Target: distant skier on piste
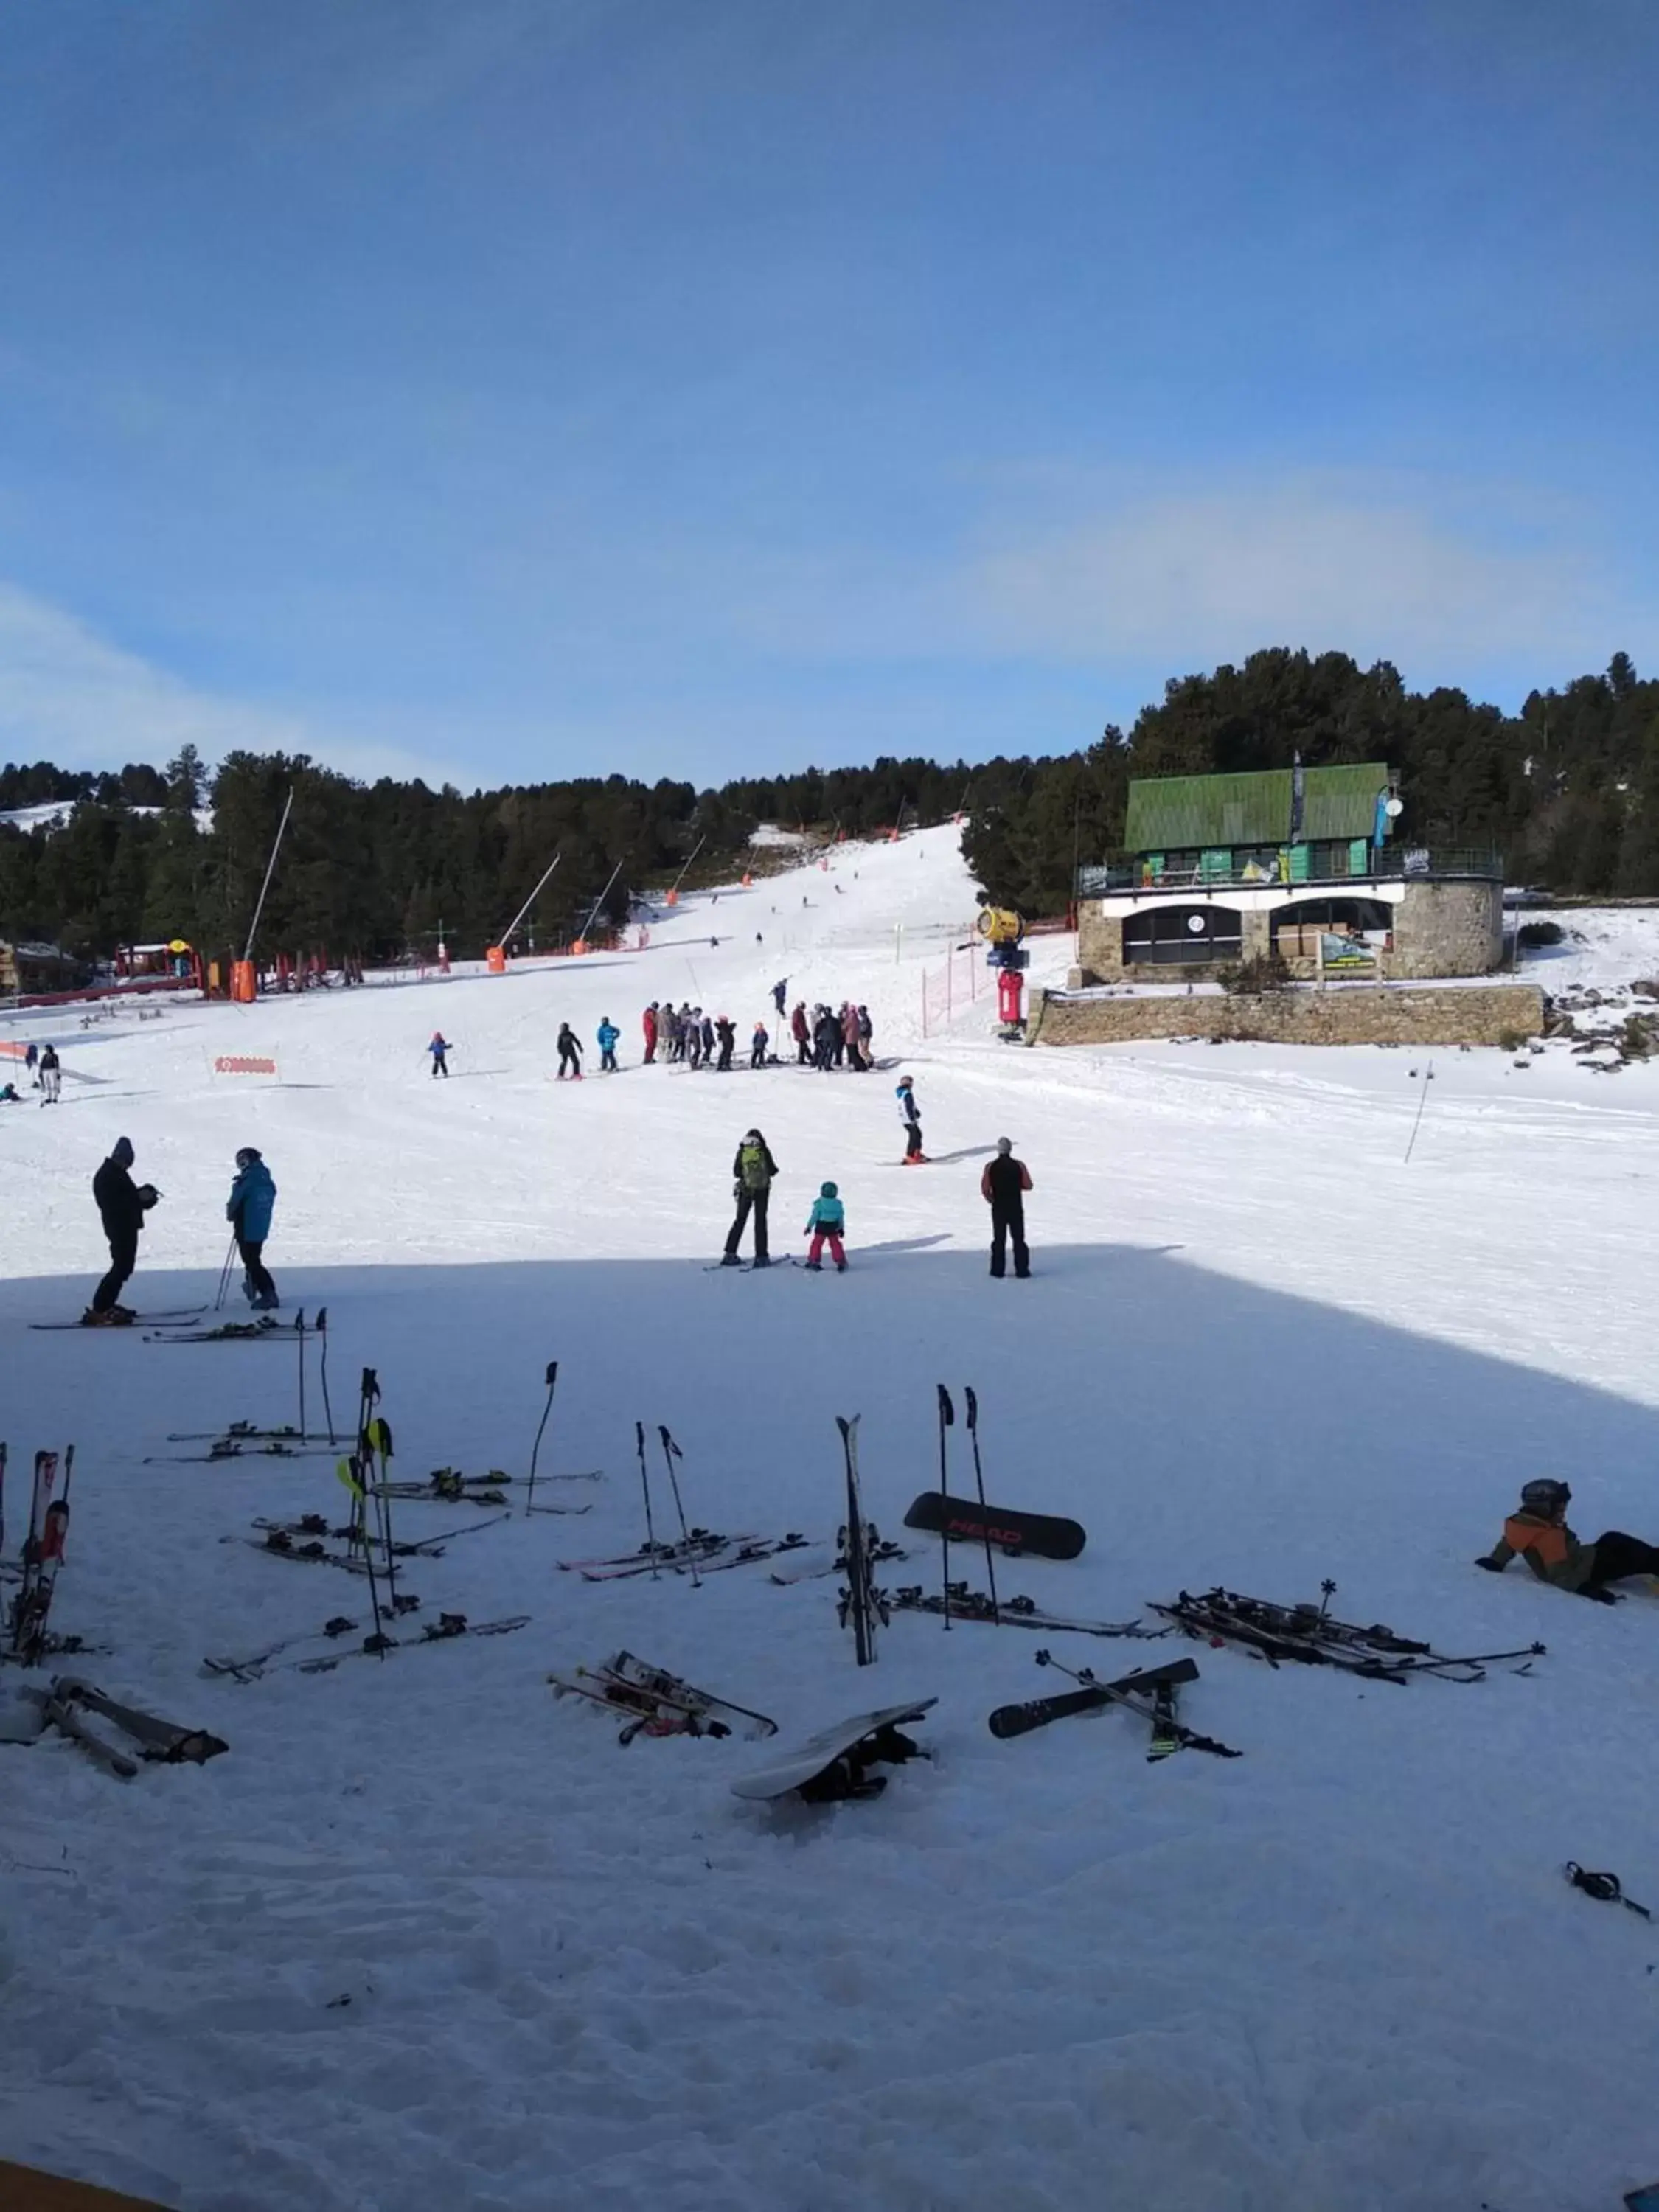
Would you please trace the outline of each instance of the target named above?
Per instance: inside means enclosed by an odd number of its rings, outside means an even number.
[[[908,1166],[927,1163],[922,1149],[922,1128],[919,1109],[915,1095],[913,1079],[908,1074],[901,1078],[896,1088],[896,1097],[900,1117],[906,1132],[906,1152],[902,1164]]]
[[[735,1217],[726,1240],[721,1265],[734,1267],[740,1265],[738,1249],[744,1228],[752,1213],[754,1224],[754,1267],[769,1267],[768,1211],[770,1187],[779,1170],[760,1130],[751,1127],[738,1146],[733,1162],[734,1194],[737,1203]]]
[[[798,1002],[790,1018],[790,1030],[797,1047],[799,1065],[809,1065],[811,1056],[810,1049],[810,1034],[805,1007],[804,1002]]]
[[[823,1248],[827,1240],[836,1272],[846,1272],[848,1265],[842,1240],[845,1228],[844,1209],[836,1182],[828,1180],[821,1185],[819,1193],[813,1203],[804,1232],[812,1237],[805,1265],[810,1271],[821,1272]]]
[[[763,1023],[757,1021],[751,1036],[750,1055],[750,1069],[762,1069],[766,1066],[769,1040],[769,1033]]]
[[[446,1058],[451,1047],[440,1030],[434,1030],[428,1048],[432,1059],[431,1074],[434,1079],[440,1076],[447,1079],[449,1073]]]
[[[714,1024],[719,1048],[716,1072],[729,1072],[732,1063],[732,1056],[736,1038],[735,1028],[729,1017],[722,1015]]]
[[[596,1039],[601,1052],[600,1072],[619,1073],[615,1054],[621,1032],[606,1015],[602,1019],[596,1032]]]
[[[986,1164],[981,1176],[981,1193],[992,1211],[992,1236],[989,1273],[1000,1279],[1005,1275],[1006,1243],[1012,1236],[1016,1279],[1030,1277],[1030,1252],[1026,1243],[1023,1205],[1024,1194],[1033,1188],[1026,1164],[1014,1157],[1012,1140],[1004,1136],[997,1140],[996,1156]]]
[[[42,1092],[41,1105],[59,1103],[61,1090],[61,1068],[58,1055],[54,1046],[49,1042],[41,1050],[39,1066],[39,1079]]]
[[[1609,1604],[1617,1601],[1607,1583],[1638,1575],[1659,1576],[1659,1548],[1620,1531],[1607,1531],[1589,1544],[1580,1541],[1566,1523],[1565,1514],[1571,1493],[1569,1483],[1541,1477],[1523,1485],[1520,1505],[1505,1521],[1503,1536],[1491,1553],[1476,1559],[1475,1565],[1499,1573],[1516,1558],[1522,1558],[1535,1577],[1559,1589]]]
[[[568,1077],[579,1081],[582,1079],[580,1060],[582,1048],[568,1022],[561,1023],[556,1039],[559,1058],[556,1079],[564,1081]]]
[[[274,1310],[281,1304],[276,1285],[263,1261],[263,1249],[270,1231],[277,1188],[258,1149],[249,1146],[240,1149],[235,1156],[236,1173],[226,1208],[226,1217],[233,1227],[244,1269],[244,1291],[251,1304],[259,1310]]]
[[[654,1064],[659,1030],[659,1004],[653,1001],[647,1007],[642,1017],[642,1028],[644,1041],[643,1064],[647,1066]]]
[[[129,1326],[136,1317],[131,1310],[116,1303],[136,1266],[138,1237],[148,1212],[157,1203],[159,1194],[152,1185],[134,1186],[130,1172],[136,1155],[129,1139],[120,1137],[93,1179],[93,1193],[109,1245],[112,1263],[82,1318],[84,1326]]]
[[[787,977],[777,981],[772,988],[772,995],[777,1016],[781,1021],[785,1017],[787,984]]]

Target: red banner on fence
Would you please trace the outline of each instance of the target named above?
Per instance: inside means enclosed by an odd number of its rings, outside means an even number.
[[[218,1074],[252,1074],[276,1077],[277,1073],[277,1061],[272,1057],[224,1054],[216,1056],[214,1061],[214,1073]]]

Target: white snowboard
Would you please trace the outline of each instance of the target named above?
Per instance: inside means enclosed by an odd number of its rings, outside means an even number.
[[[936,1697],[866,1713],[821,1730],[791,1753],[731,1784],[733,1793],[748,1800],[767,1801],[783,1796],[812,1781],[842,1755],[881,1728],[920,1720],[938,1701]]]

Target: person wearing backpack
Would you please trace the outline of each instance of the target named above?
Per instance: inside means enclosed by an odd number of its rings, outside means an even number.
[[[733,1164],[734,1193],[738,1206],[726,1243],[721,1266],[739,1266],[738,1248],[744,1228],[752,1213],[754,1224],[754,1267],[769,1266],[768,1243],[768,1209],[770,1184],[779,1171],[761,1131],[751,1127],[738,1146]]]
[[[842,1240],[845,1228],[844,1207],[838,1194],[837,1185],[831,1180],[822,1183],[818,1195],[813,1203],[804,1234],[810,1234],[812,1239],[805,1265],[810,1271],[820,1272],[823,1247],[827,1240],[836,1272],[847,1272],[847,1264]]]

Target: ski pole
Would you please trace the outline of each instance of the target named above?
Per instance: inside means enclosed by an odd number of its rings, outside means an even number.
[[[964,1386],[965,1421],[971,1440],[978,1501],[981,1512],[983,1537],[993,1624],[1000,1625],[992,1546],[984,1487],[978,1434],[976,1396],[972,1386]]]
[[[684,1544],[689,1555],[693,1587],[702,1587],[696,1558],[684,1511],[674,1462],[683,1456],[666,1425],[659,1425],[659,1434]]]
[[[538,1452],[551,1411],[557,1376],[557,1361],[547,1363],[544,1377],[547,1397],[532,1448],[526,1499],[526,1511],[533,1511],[533,1498],[536,1482]]]
[[[941,1501],[941,1528],[944,1590],[944,1625],[948,1633],[952,1626],[949,1605],[950,1572],[950,1535],[948,1496],[946,1429],[954,1423],[954,1410],[947,1389],[941,1383],[937,1386],[939,1433],[939,1491]]]
[[[238,1249],[237,1238],[234,1231],[222,1273],[215,1302],[215,1311],[222,1310],[226,1301],[232,1267]]]
[[[636,1449],[641,1480],[647,1532],[647,1549],[651,1558],[653,1579],[658,1579],[657,1555],[659,1548],[655,1540],[646,1455],[643,1422],[636,1420]]]
[[[0,1559],[3,1559],[4,1548],[4,1484],[9,1448],[5,1441],[0,1441]]]
[[[1431,1058],[1428,1062],[1423,1081],[1417,1110],[1404,1159],[1404,1164],[1408,1164],[1418,1135],[1426,1101],[1428,1084],[1433,1079],[1433,1065]]]
[[[320,1382],[331,1448],[337,1442],[329,1395],[327,1375],[328,1346],[326,1326],[326,1308],[319,1310],[314,1327],[320,1343]]]
[[[302,1443],[306,1439],[306,1414],[305,1395],[306,1372],[306,1332],[302,1310],[296,1317],[296,1339],[299,1364],[298,1375],[299,1394],[299,1438]]]

